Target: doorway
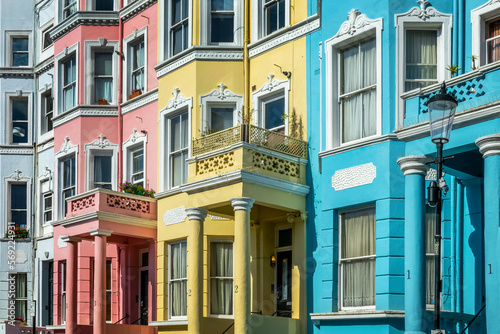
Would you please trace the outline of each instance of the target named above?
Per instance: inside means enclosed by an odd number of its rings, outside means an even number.
[[[287,228],[285,229],[278,229],[278,233],[276,253],[276,315],[282,317],[291,317],[292,313],[292,228]]]

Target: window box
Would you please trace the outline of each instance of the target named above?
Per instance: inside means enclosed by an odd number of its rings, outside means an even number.
[[[109,105],[108,101],[104,99],[100,100],[97,100],[98,105]]]
[[[137,91],[131,93],[128,97],[129,100],[138,96],[142,94],[143,93],[139,90],[135,90]]]

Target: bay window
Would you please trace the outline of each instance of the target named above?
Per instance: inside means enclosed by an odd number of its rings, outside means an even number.
[[[187,243],[183,241],[181,242],[173,243],[169,245],[169,291],[169,302],[170,318],[187,317]]]
[[[373,307],[375,304],[375,271],[376,249],[376,227],[375,208],[368,208],[341,213],[340,218],[340,260],[339,258],[340,273],[341,308],[356,308]]]
[[[229,316],[233,315],[233,244],[230,242],[210,242],[210,249],[210,315]]]

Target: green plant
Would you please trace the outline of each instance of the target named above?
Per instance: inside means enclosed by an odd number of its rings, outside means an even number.
[[[26,228],[21,227],[18,225],[16,225],[16,227],[12,229],[10,227],[5,234],[5,238],[14,239],[12,238],[21,239],[27,238],[29,234],[29,230],[24,229]]]
[[[447,70],[450,71],[452,78],[457,75],[458,75],[458,73],[462,68],[457,65],[448,65]]]
[[[120,190],[123,192],[132,194],[137,195],[154,198],[155,191],[152,189],[147,190],[141,185],[135,185],[129,182],[123,182],[121,183],[120,184]]]
[[[467,57],[470,58],[472,61],[472,67],[471,65],[472,70],[476,70],[477,69],[475,61],[479,58],[478,57],[474,55],[469,56],[471,57]]]

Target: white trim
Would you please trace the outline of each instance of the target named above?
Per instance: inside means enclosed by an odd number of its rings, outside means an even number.
[[[64,48],[59,54],[55,55],[54,78],[53,92],[56,92],[52,95],[59,97],[54,100],[54,111],[58,111],[54,113],[54,117],[61,114],[67,110],[64,110],[63,98],[63,94],[62,89],[63,89],[64,63],[74,57],[75,57],[76,70],[75,85],[75,107],[79,105],[79,60],[79,41],[69,47]],[[54,119],[54,127],[56,126]]]
[[[234,29],[233,34],[233,42],[211,42],[211,1],[200,1],[200,45],[208,45],[231,46],[238,46],[242,45],[243,37],[243,2],[239,0],[233,0],[234,2],[233,6],[234,18],[233,25]]]
[[[434,7],[430,6],[428,0],[419,1],[420,7],[413,7],[408,12],[400,14],[395,14],[394,21],[395,21],[397,44],[397,60],[396,73],[397,77],[396,96],[397,101],[396,128],[403,126],[405,111],[405,101],[400,97],[405,91],[404,83],[406,76],[406,32],[408,29],[437,30],[437,81],[440,82],[450,77],[446,70],[446,66],[451,63],[451,31],[453,23],[452,15],[439,12]]]
[[[476,61],[476,67],[487,64],[486,58],[487,56],[487,47],[485,42],[486,38],[485,22],[500,16],[500,2],[496,0],[491,0],[486,3],[472,10],[471,11],[472,35],[472,55],[479,57]]]
[[[60,150],[54,155],[56,170],[55,168],[54,187],[55,191],[53,201],[53,222],[59,219],[63,219],[63,204],[61,203],[62,199],[61,179],[62,177],[61,162],[67,158],[74,156],[75,160],[75,194],[79,193],[78,192],[78,157],[79,145],[73,145],[67,135],[64,139],[64,143],[62,144]]]
[[[117,170],[118,162],[118,144],[112,144],[105,136],[101,134],[99,138],[90,143],[85,144],[84,148],[86,160],[86,183],[85,187],[87,192],[93,189],[94,177],[94,160],[93,158],[97,155],[106,155],[111,153],[111,158],[112,162],[111,169],[111,176],[112,190],[117,190],[117,178],[114,172]]]
[[[285,100],[284,107],[284,112],[285,118],[284,123],[285,129],[284,133],[288,136],[289,128],[288,120],[289,110],[289,101],[290,79],[281,81],[274,79],[273,73],[268,75],[269,82],[264,84],[260,89],[252,94],[252,101],[253,107],[252,114],[253,124],[254,124],[265,129],[265,122],[264,107],[266,100],[283,95]]]
[[[76,118],[84,116],[98,117],[111,116],[118,116],[117,106],[110,105],[108,106],[101,105],[99,106],[85,106],[79,105],[64,112],[56,116],[54,116],[53,121],[54,128],[64,124]]]
[[[31,188],[32,178],[25,175],[20,170],[16,169],[10,176],[4,177],[4,191],[3,193],[7,195],[4,198],[4,222],[6,223],[0,225],[0,232],[2,236],[6,233],[9,220],[9,215],[11,208],[11,200],[12,198],[10,186],[13,184],[25,184],[27,193],[26,198],[26,229],[29,230],[32,237],[34,236],[33,225],[32,227],[31,211],[32,207],[31,202]]]
[[[123,67],[123,83],[124,87],[123,92],[123,101],[129,101],[128,97],[130,94],[131,90],[132,58],[132,49],[134,45],[142,40],[144,44],[144,76],[143,74],[144,82],[144,88],[141,94],[145,94],[148,90],[148,33],[147,26],[141,27],[143,28],[133,30],[132,34],[127,36],[122,40],[125,46],[123,50],[125,57],[125,63]]]
[[[34,54],[33,45],[33,39],[32,30],[5,30],[5,58],[4,64],[5,67],[24,68],[33,66],[33,52]],[[15,38],[28,38],[28,64],[25,66],[14,66],[12,56],[12,40]]]
[[[125,102],[121,105],[121,111],[122,115],[135,110],[143,106],[153,102],[157,102],[158,98],[158,88],[155,88],[150,91],[137,97],[132,100]]]
[[[20,146],[25,146],[32,145],[33,141],[33,101],[32,103],[33,98],[32,93],[20,90],[17,92],[9,91],[5,92],[5,122],[4,143],[9,145]],[[13,130],[12,117],[13,100],[17,99],[27,99],[27,133],[25,134],[27,137],[27,143],[14,143],[12,135]]]
[[[161,192],[172,188],[170,182],[170,175],[171,177],[169,160],[170,134],[166,128],[169,122],[170,117],[174,116],[181,113],[185,110],[188,115],[188,160],[191,155],[191,142],[192,134],[191,136],[192,113],[192,104],[193,97],[185,98],[178,88],[174,88],[173,93],[174,97],[169,100],[165,108],[161,110],[159,114],[160,120],[160,172],[160,182],[159,187]]]
[[[118,93],[117,93],[119,61],[122,59],[114,53],[118,51],[119,41],[108,41],[105,39],[101,40],[94,41],[84,40],[85,50],[85,70],[84,74],[85,78],[84,80],[85,86],[85,99],[84,103],[90,105],[96,105],[99,97],[95,95],[95,86],[93,72],[94,74],[95,57],[94,55],[96,51],[107,51],[111,53],[112,61],[112,74],[113,80],[112,95],[112,101],[109,105],[116,105],[118,98]],[[76,66],[79,66],[78,62]]]
[[[129,137],[122,145],[123,155],[123,178],[121,182],[127,181],[131,182],[132,162],[132,158],[131,154],[136,150],[142,146],[143,152],[143,178],[144,180],[143,185],[145,189],[148,185],[149,187],[147,176],[147,134],[139,132],[135,129],[133,129],[133,133]]]
[[[351,145],[357,141],[364,141],[369,138],[380,136],[382,132],[382,40],[383,18],[373,19],[369,19],[365,14],[361,14],[358,10],[352,9],[349,13],[348,20],[344,21],[336,34],[325,42],[326,66],[326,147],[327,150],[340,146]],[[377,92],[376,101],[376,131],[375,135],[363,138],[345,143],[341,143],[341,112],[339,104],[339,89],[338,85],[340,73],[339,69],[340,57],[340,51],[347,46],[357,43],[369,37],[374,37],[376,40],[376,61],[377,73],[376,88]]]
[[[205,127],[210,127],[211,121],[211,107],[234,107],[233,114],[233,127],[242,122],[238,119],[238,115],[242,112],[243,100],[243,95],[239,95],[235,94],[228,89],[223,83],[220,83],[217,89],[212,90],[211,92],[205,95],[201,95],[199,104],[201,108],[201,124],[200,131],[204,131]]]

